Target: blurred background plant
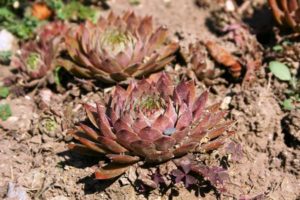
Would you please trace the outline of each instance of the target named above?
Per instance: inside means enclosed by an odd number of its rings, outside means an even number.
[[[35,29],[39,24],[39,20],[32,16],[30,12],[27,9],[29,5],[29,1],[22,1],[8,0],[6,1],[1,1],[0,4],[1,8],[0,9],[0,26],[1,30],[2,28],[6,29],[21,39],[28,39],[32,36]]]
[[[27,40],[30,38],[32,38],[37,27],[46,22],[46,20],[53,20],[57,19],[62,20],[78,21],[85,20],[89,20],[95,23],[99,16],[99,12],[92,5],[92,7],[84,2],[72,0],[70,1],[55,0],[43,1],[32,1],[4,0],[0,2],[0,29],[5,29],[12,33],[22,40]]]
[[[281,62],[277,61],[271,61],[269,64],[269,68],[271,72],[277,79],[288,82],[289,86],[284,92],[286,95],[286,99],[283,100],[281,104],[282,104],[284,110],[288,110],[299,109],[300,107],[300,81],[297,75],[292,75],[288,66]]]
[[[69,20],[73,21],[84,20],[89,20],[93,22],[96,22],[99,16],[99,12],[94,8],[84,4],[79,1],[72,0],[67,2],[60,0],[49,0],[51,1],[47,1],[47,5],[53,10],[54,10],[56,17],[61,20]]]

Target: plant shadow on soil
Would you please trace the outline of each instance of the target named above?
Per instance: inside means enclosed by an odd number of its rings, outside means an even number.
[[[300,148],[300,142],[292,133],[291,135],[292,130],[290,130],[289,124],[291,124],[291,122],[289,118],[287,117],[289,116],[285,116],[281,121],[281,124],[283,128],[284,137],[284,141],[287,146],[289,147],[296,148],[294,149]]]
[[[98,165],[99,161],[108,161],[104,156],[95,157],[80,155],[75,153],[71,150],[67,150],[57,154],[58,156],[66,158],[65,160],[58,163],[62,168],[69,166],[74,167],[79,169],[83,169],[89,167],[94,167]],[[92,172],[91,175],[83,177],[76,182],[76,184],[84,184],[84,192],[87,196],[87,194],[92,194],[96,193],[103,192],[118,180],[121,177],[117,177],[113,179],[105,180],[97,180]],[[192,193],[197,197],[203,198],[209,193],[213,192],[213,193],[218,200],[220,198],[220,194],[216,188],[211,185],[209,181],[203,179],[202,177],[198,177],[201,183],[192,186],[186,189],[191,193]],[[162,195],[169,193],[168,199],[173,199],[180,196],[181,190],[175,186],[171,186],[161,185],[158,192]],[[146,198],[149,198],[152,189],[145,187],[138,179],[134,183],[133,187],[135,190],[137,195],[142,195]]]
[[[59,155],[58,156],[66,158],[66,160],[59,163],[62,167],[69,166],[71,166],[79,169],[83,169],[89,167],[97,166],[99,161],[105,160],[105,158],[103,157],[96,157],[98,158],[88,156],[80,155],[79,155],[75,153],[70,150],[68,150],[57,154]],[[96,180],[94,174],[92,174],[89,176],[84,177],[77,181],[77,184],[84,184],[84,190],[85,194],[92,194],[96,192],[100,192],[103,191],[111,185],[116,181],[116,177],[115,179],[105,180]]]

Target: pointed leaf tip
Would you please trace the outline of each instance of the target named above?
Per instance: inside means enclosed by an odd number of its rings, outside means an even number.
[[[95,178],[99,180],[102,180],[111,179],[119,176],[126,172],[129,168],[131,164],[127,165],[115,164],[116,163],[111,163],[107,165],[98,169],[95,173]]]

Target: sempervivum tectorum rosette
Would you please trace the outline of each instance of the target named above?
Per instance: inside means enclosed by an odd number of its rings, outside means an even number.
[[[112,13],[106,18],[100,18],[96,25],[88,22],[78,27],[74,30],[71,30],[65,39],[67,48],[71,61],[65,60],[61,64],[73,74],[88,78],[98,79],[108,83],[120,82],[132,78],[145,76],[162,68],[174,58],[173,54],[178,48],[178,43],[167,43],[167,29],[163,27],[154,29],[151,17],[139,17],[131,12],[127,12],[122,16],[117,16]]]
[[[232,122],[225,122],[223,119],[227,112],[219,110],[219,104],[215,104],[211,106],[207,107],[208,91],[204,91],[199,97],[196,93],[196,87],[193,82],[182,82],[175,86],[166,74],[152,76],[148,79],[135,82],[131,82],[126,90],[118,86],[114,90],[107,104],[96,103],[96,106],[89,105],[85,105],[85,107],[90,123],[81,123],[76,130],[71,131],[75,138],[83,144],[69,144],[71,149],[86,153],[90,150],[105,156],[112,161],[108,164],[100,168],[96,173],[96,179],[108,179],[118,176],[126,171],[130,165],[138,162],[159,164],[190,153],[211,151],[216,149],[222,145],[231,132],[226,131]]]
[[[55,66],[55,59],[63,45],[62,44],[62,35],[67,31],[67,27],[64,23],[60,22],[53,22],[42,27],[38,32],[36,39],[28,42],[23,45],[21,49],[16,56],[13,57],[12,62],[12,66],[20,69],[21,79],[25,87],[29,87],[34,86],[38,84],[44,84],[46,79],[51,75]]]
[[[55,54],[56,50],[54,48],[53,44],[38,43],[34,41],[29,41],[28,43],[24,44],[22,48],[17,56],[12,59],[12,65],[19,67],[22,77],[21,77],[24,82],[24,86],[30,87],[38,84],[43,77],[46,77],[47,73],[53,68],[53,59],[55,58]]]

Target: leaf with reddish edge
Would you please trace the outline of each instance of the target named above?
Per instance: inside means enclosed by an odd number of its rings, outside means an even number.
[[[171,43],[167,46],[162,48],[162,51],[159,52],[163,52],[162,53],[160,57],[162,60],[160,62],[165,64],[162,65],[165,65],[172,61],[175,57],[176,56],[171,56],[174,53],[172,52],[176,52],[179,48],[179,47],[178,43],[175,42]],[[170,57],[167,57],[165,56],[169,56]],[[164,58],[165,57],[167,58]],[[165,59],[162,59],[163,58]]]
[[[71,143],[72,144],[68,144],[68,149],[69,149],[78,153],[84,156],[102,157],[105,154],[99,154],[99,153],[92,150],[84,145],[80,144],[77,144]]]
[[[145,17],[140,24],[140,26],[138,28],[138,32],[141,40],[146,40],[148,35],[152,32],[152,26],[153,28],[152,21],[152,17],[148,16],[149,17]]]
[[[156,149],[159,151],[165,151],[172,148],[175,145],[176,141],[176,140],[168,136],[164,136],[154,141],[155,146],[156,144]]]
[[[205,137],[207,132],[205,131],[201,131],[194,133],[190,135],[190,136],[186,141],[186,142],[190,142],[192,141],[196,142],[200,142],[203,137]]]
[[[117,177],[121,175],[127,171],[131,165],[132,164],[121,164],[111,163],[107,165],[98,169],[95,173],[95,178],[99,180],[103,180],[110,179]]]
[[[206,127],[210,119],[211,114],[207,114],[204,116],[203,117],[196,126],[191,132],[191,135],[203,132],[203,130],[205,130],[204,126],[205,127]]]
[[[151,154],[155,154],[157,152],[155,148],[155,146],[152,142],[148,141],[140,140],[136,140],[138,141],[135,141],[131,143],[130,142],[130,146],[136,154],[144,156],[147,156]]]
[[[189,81],[187,86],[188,88],[188,105],[190,109],[192,109],[196,99],[196,87],[193,81]]]
[[[172,122],[169,118],[164,115],[160,115],[155,121],[152,126],[154,128],[162,132],[166,129],[168,128],[172,128],[174,127],[174,123],[172,123]]]
[[[139,157],[135,156],[124,155],[114,154],[107,154],[106,157],[107,157],[113,162],[123,164],[132,164],[137,162],[141,159]]]
[[[176,144],[180,143],[187,135],[189,131],[189,130],[187,127],[186,129],[179,131],[178,130],[170,136],[176,140]]]
[[[98,125],[95,115],[97,111],[96,108],[93,107],[87,104],[84,104],[84,107],[86,111],[88,117],[91,123],[97,128],[99,128]]]
[[[128,124],[132,125],[134,122],[133,118],[134,116],[129,111],[125,111],[121,117],[119,118],[122,119],[124,122],[125,120]]]
[[[174,156],[173,152],[169,151],[159,151],[151,152],[153,151],[148,151],[146,155],[146,157],[145,161],[151,163],[157,163],[164,162],[173,158],[174,158]]]
[[[119,116],[117,115],[120,115],[116,113],[118,112],[113,111],[115,110],[109,109],[108,112],[109,112],[110,120],[112,124],[115,124],[116,122],[119,118]]]
[[[172,101],[169,97],[166,110],[164,114],[164,116],[165,116],[170,119],[173,125],[174,126],[177,120],[177,114]]]
[[[183,103],[184,103],[176,90],[174,90],[172,100],[173,98],[174,103],[176,106],[183,105]]]
[[[138,134],[142,140],[150,141],[152,142],[163,136],[161,132],[155,129],[150,127],[145,127],[147,128],[142,129]]]
[[[132,130],[133,128],[134,132],[138,133],[139,132],[144,128],[150,125],[145,121],[144,116],[141,115],[143,114],[138,114],[138,116],[134,123],[132,125]]]
[[[148,51],[152,51],[153,50],[162,44],[165,39],[166,39],[167,35],[167,29],[164,27],[159,27],[157,31],[153,34],[152,35],[150,39],[149,38],[149,42]]]
[[[141,65],[139,70],[134,73],[133,75],[136,77],[141,78],[143,74],[144,75],[150,75],[148,74],[152,72],[156,70],[153,68],[159,68],[164,67],[158,64],[160,64],[159,62],[155,62],[155,60],[157,60],[159,56],[157,52],[154,52],[149,59],[149,60],[146,61],[146,63]]]
[[[140,180],[142,185],[144,186],[141,186],[140,184],[139,192],[140,192],[142,193],[147,191],[147,188],[145,186],[149,187],[148,189],[149,191],[149,188],[154,189],[158,187],[158,186],[153,180],[146,178],[141,178]]]
[[[126,130],[132,132],[133,132],[132,128],[131,128],[127,122],[128,121],[122,120],[124,119],[119,118],[115,123],[113,126],[116,132],[121,132],[119,131]]]
[[[201,116],[205,108],[205,105],[208,99],[208,91],[206,91],[208,90],[204,91],[201,95],[195,102],[193,106],[193,111],[194,121],[198,120]]]
[[[179,118],[177,122],[176,127],[177,130],[181,130],[185,128],[190,125],[191,125],[193,118],[192,114],[190,110],[185,110],[187,111],[183,113]]]
[[[97,105],[98,118],[98,122],[99,128],[104,136],[108,137],[112,139],[116,139],[116,137],[112,131],[108,120],[106,116],[105,111],[106,110],[104,106],[100,104],[97,103],[96,105]]]
[[[228,113],[228,111],[222,111],[215,113],[211,115],[209,119],[208,124],[205,125],[205,128],[208,129],[209,129],[218,124]]]
[[[126,68],[128,65],[130,61],[130,57],[124,52],[120,52],[116,57],[116,60],[121,67],[122,68]]]
[[[199,149],[197,147],[197,151],[204,152],[208,152],[214,150],[218,148],[224,144],[227,137],[220,137],[216,139],[200,146]]]
[[[194,81],[188,81],[187,83],[186,81],[182,88],[179,88],[184,94],[185,95],[181,97],[184,97],[184,100],[187,104],[188,102],[189,108],[194,103],[196,96],[196,87],[194,83]],[[178,88],[177,86],[176,90]]]
[[[132,132],[126,130],[122,130],[122,131],[116,133],[117,139],[118,142],[127,148],[131,149],[130,148],[130,144],[135,141],[140,140],[140,137],[136,134]]]
[[[186,103],[188,103],[188,95],[189,91],[188,84],[187,82],[183,82],[179,83],[175,89],[176,97],[177,95],[180,99],[180,103],[182,101]]]
[[[104,137],[100,136],[99,138],[98,136],[98,141],[109,150],[115,153],[121,153],[128,152],[128,150],[119,144],[115,141],[107,137]]]
[[[162,73],[158,73],[158,74],[161,78],[156,81],[157,83],[157,91],[161,94],[164,99],[167,99],[171,97],[169,96],[172,96],[174,88],[174,86],[170,78],[168,77],[167,76],[163,71]]]
[[[91,141],[85,138],[79,137],[75,138],[80,141],[83,144],[94,151],[104,154],[109,153],[109,151],[108,151],[102,147],[98,144]]]
[[[127,91],[120,86],[118,85],[116,86],[115,87],[115,88],[113,92],[113,96],[117,97],[117,96],[122,98],[122,100],[121,98],[122,102],[127,95]],[[117,102],[112,102],[112,104],[116,103]],[[113,101],[115,100],[117,99],[113,99]]]
[[[178,118],[182,115],[187,111],[190,110],[187,104],[183,102],[181,103],[183,104],[178,105],[178,109],[179,108],[177,113],[178,117]]]
[[[223,134],[234,121],[228,121],[230,122],[226,122],[222,124],[221,124],[212,130],[208,131],[206,135],[209,139],[213,139]]]
[[[216,103],[206,108],[207,111],[211,112],[215,112],[219,111],[221,103],[219,102],[220,103]]]
[[[92,139],[97,140],[97,139],[99,136],[99,135],[95,130],[88,126],[84,124],[80,123],[79,125],[83,131],[85,131]]]
[[[182,156],[188,153],[188,152],[192,152],[197,145],[199,143],[195,142],[190,142],[192,143],[185,144],[181,146],[174,151],[174,155],[177,156]]]

